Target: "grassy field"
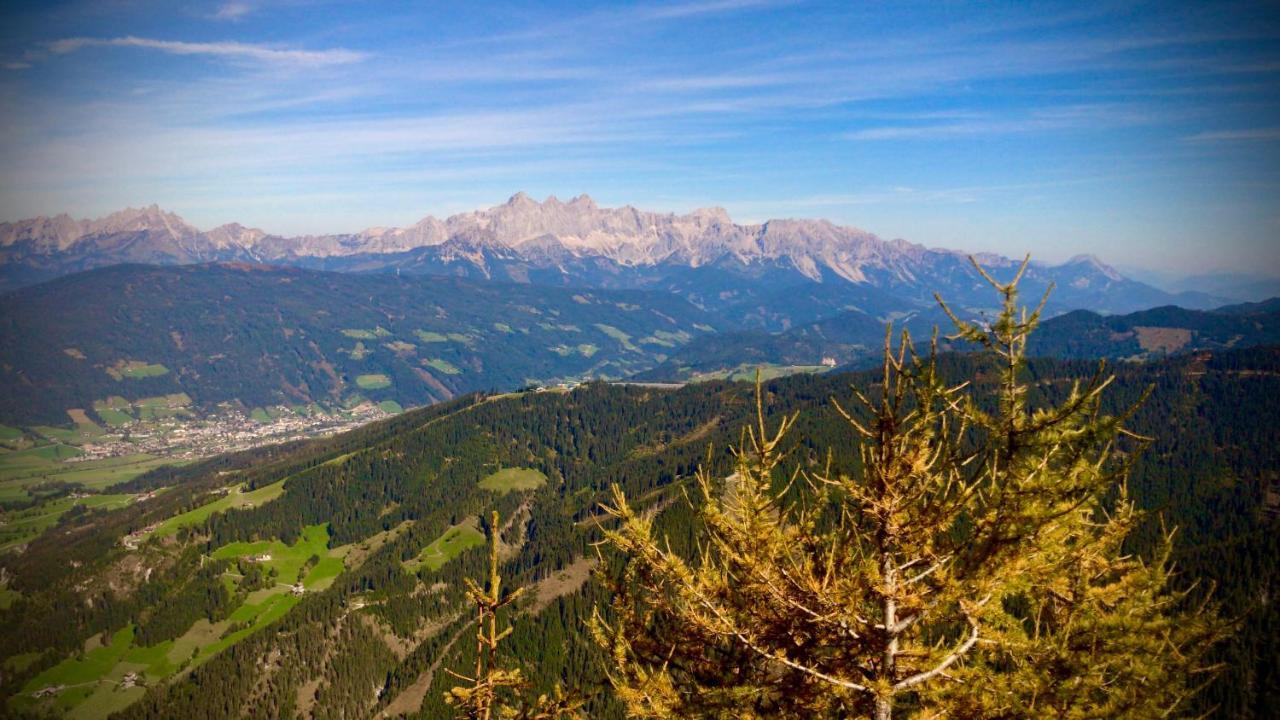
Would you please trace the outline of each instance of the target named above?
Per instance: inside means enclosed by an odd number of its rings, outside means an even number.
[[[394,414],[398,414],[403,412],[403,407],[397,402],[393,400],[383,400],[378,405],[383,412]]]
[[[17,428],[3,425],[0,425],[0,442],[15,442],[23,437],[22,431]]]
[[[187,408],[191,403],[191,398],[184,393],[176,393],[162,396],[148,397],[136,400],[133,405],[137,412],[139,418],[144,421],[179,416],[190,416],[194,414]]]
[[[833,368],[822,365],[769,365],[753,366],[743,365],[731,369],[712,372],[694,374],[688,381],[693,382],[699,382],[713,380],[748,381],[753,382],[756,377],[757,366],[762,380],[766,381],[785,376],[803,373],[824,373]]]
[[[166,658],[173,640],[148,648],[140,648],[133,645],[134,627],[128,626],[116,632],[107,644],[89,649],[79,658],[70,658],[36,676],[22,689],[22,695],[10,701],[20,709],[47,708],[68,718],[100,719],[141,697],[145,690],[141,687],[126,690],[117,687],[127,672],[141,673],[149,682],[157,682],[172,674],[178,668]],[[37,701],[30,695],[41,688],[63,686],[63,690],[52,698]]]
[[[449,338],[442,334],[434,332],[421,330],[417,330],[414,334],[422,343],[441,343],[448,342]]]
[[[631,343],[631,336],[627,333],[615,327],[609,325],[596,323],[595,327],[603,333],[616,340],[627,350],[639,353],[640,349]]]
[[[0,453],[0,501],[24,501],[32,498],[29,487],[51,481],[77,483],[90,490],[101,490],[115,484],[129,480],[153,468],[172,463],[164,459],[145,454],[140,454],[79,462],[65,462],[61,461],[80,454],[78,449],[63,445],[49,445],[17,452]]]
[[[441,536],[428,545],[417,557],[405,563],[405,568],[411,572],[417,572],[423,568],[428,568],[434,572],[469,548],[485,545],[485,536],[477,528],[475,519],[471,518],[458,525],[452,526]]]
[[[389,331],[379,326],[372,329],[346,329],[342,330],[342,334],[346,337],[363,340],[371,340],[392,335]]]
[[[460,374],[461,372],[457,367],[445,360],[438,358],[433,358],[422,363],[445,374],[452,375]]]
[[[292,547],[278,541],[255,543],[232,543],[216,550],[214,558],[228,558],[269,553],[273,560],[263,563],[277,572],[280,583],[252,593],[227,618],[214,624],[201,618],[179,638],[147,647],[135,646],[133,625],[116,632],[105,645],[99,643],[39,674],[24,686],[21,695],[9,701],[16,710],[47,711],[62,717],[99,720],[137,700],[146,691],[142,688],[124,689],[119,686],[126,673],[137,672],[152,686],[187,668],[200,665],[218,653],[288,613],[301,600],[289,588],[311,556],[319,556],[319,562],[307,571],[302,584],[309,590],[322,590],[330,585],[343,568],[343,557],[353,546],[327,549],[329,533],[326,524],[306,527],[301,537]],[[62,687],[55,697],[37,700],[31,695],[44,687]],[[228,634],[232,624],[244,626]]]
[[[498,471],[482,479],[479,483],[480,488],[503,494],[512,491],[520,491],[536,489],[546,483],[548,477],[540,471],[528,468],[507,468]]]
[[[290,546],[278,540],[234,543],[219,548],[210,556],[216,559],[227,559],[268,555],[272,558],[261,563],[266,569],[276,571],[277,582],[290,584],[301,581],[306,589],[322,589],[330,584],[343,569],[342,553],[328,548],[329,533],[327,525],[314,525],[304,528],[302,535],[294,545]],[[300,578],[300,571],[312,556],[319,557],[319,562]]]
[[[74,409],[68,411],[76,422],[72,428],[45,426],[36,426],[31,429],[42,437],[54,442],[76,445],[80,445],[91,442],[104,434],[104,429],[89,420],[82,409]]]
[[[104,400],[93,401],[93,412],[105,423],[114,427],[130,424],[134,419],[131,414],[132,406],[124,397],[112,396]]]
[[[103,494],[77,498],[65,497],[49,501],[27,509],[5,513],[5,524],[0,527],[0,553],[25,543],[56,524],[61,516],[76,506],[82,506],[88,508],[117,509],[130,503],[135,496],[131,494]]]
[[[168,373],[169,369],[162,364],[139,361],[120,361],[105,371],[117,380],[126,379],[137,379],[161,376]]]
[[[550,348],[551,351],[556,353],[562,357],[577,353],[588,359],[598,352],[598,347],[593,344],[585,343],[574,346],[569,346],[562,344]]]
[[[391,380],[385,374],[365,374],[357,376],[356,381],[357,386],[366,390],[381,389],[391,386]]]
[[[175,516],[160,524],[150,535],[162,537],[174,534],[183,527],[196,525],[201,523],[214,513],[251,505],[260,505],[278,498],[284,491],[284,480],[244,493],[242,488],[233,489],[224,496],[192,510]]]

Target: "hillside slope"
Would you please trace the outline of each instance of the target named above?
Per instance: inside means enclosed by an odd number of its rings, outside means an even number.
[[[534,587],[504,648],[540,688],[567,678],[592,696],[591,717],[618,717],[618,709],[602,685],[604,661],[586,636],[584,623],[602,592],[587,581],[597,531],[595,508],[615,482],[657,515],[658,528],[678,548],[690,549],[694,524],[680,489],[699,462],[722,474],[731,466],[726,451],[751,409],[749,385],[711,382],[672,391],[591,383],[576,390],[464,398],[407,413],[344,435],[152,472],[117,490],[171,489],[122,509],[70,516],[18,555],[0,555],[13,605],[0,613],[0,654],[5,660],[4,690],[14,711],[123,708],[120,718],[221,717],[372,717],[384,714],[448,718],[440,693],[454,681],[440,669],[466,667],[470,651],[461,577],[478,576],[483,559],[475,546],[481,513],[497,507],[504,518],[504,573],[510,582]],[[1155,392],[1128,425],[1157,439],[1139,458],[1129,487],[1135,498],[1180,529],[1177,559],[1185,582],[1214,583],[1228,613],[1245,618],[1240,641],[1222,652],[1231,669],[1205,699],[1231,717],[1262,717],[1277,699],[1277,607],[1264,601],[1280,589],[1276,495],[1280,464],[1274,429],[1280,421],[1280,350],[1255,348],[1123,365],[1108,397],[1112,408],[1124,407],[1152,386]],[[821,448],[850,441],[827,400],[873,384],[876,373],[785,378],[767,385],[769,415],[803,410],[791,462],[822,462]],[[1094,362],[1034,361],[1035,395],[1060,397],[1074,378],[1094,372]],[[984,362],[952,355],[941,366],[949,378],[987,382]],[[1161,527],[1155,517],[1131,543],[1141,553]],[[120,688],[125,671],[137,672],[148,687]],[[231,498],[252,494],[259,502],[228,506]],[[131,548],[119,542],[126,533],[138,539]]]
[[[1094,358],[1140,360],[1190,352],[1280,344],[1280,306],[1275,301],[1227,306],[1209,312],[1168,306],[1121,315],[1108,316],[1081,309],[1044,320],[1032,339],[1028,351],[1035,356],[1073,359]],[[738,332],[697,339],[679,350],[662,364],[637,376],[639,380],[675,381],[754,366],[818,367],[825,358],[837,366],[856,366],[876,359],[883,344],[886,323],[860,311],[848,311],[780,333]],[[908,314],[895,320],[896,333],[906,328],[917,340],[928,340],[936,326],[945,332],[952,324],[939,307]],[[972,318],[981,322],[982,315],[969,313]],[[942,347],[949,347],[944,337]]]
[[[67,423],[67,409],[87,410],[113,396],[130,400],[185,392],[199,409],[230,402],[246,406],[348,404],[364,398],[414,405],[440,401],[477,389],[509,388],[563,378],[627,376],[659,362],[680,345],[713,328],[707,315],[671,294],[633,291],[604,292],[473,282],[457,278],[341,274],[259,265],[195,265],[187,266],[115,266],[68,277],[0,296],[0,424]]]

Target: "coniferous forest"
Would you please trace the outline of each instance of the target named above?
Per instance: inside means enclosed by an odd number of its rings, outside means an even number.
[[[489,682],[495,708],[555,709],[593,717],[740,716],[887,716],[876,670],[854,655],[836,663],[829,636],[795,637],[793,650],[761,650],[703,615],[699,631],[669,605],[673,568],[720,577],[719,598],[732,598],[743,571],[718,552],[771,538],[773,557],[807,547],[851,582],[875,555],[857,539],[937,525],[914,539],[924,555],[905,563],[930,577],[902,600],[903,615],[929,614],[895,646],[902,678],[934,666],[967,636],[1012,638],[1005,650],[946,661],[946,679],[893,693],[897,716],[914,716],[941,702],[959,717],[1031,717],[1057,712],[1146,718],[1165,708],[1177,714],[1267,718],[1280,699],[1276,670],[1277,440],[1280,351],[1270,348],[1205,352],[1143,364],[1030,359],[992,351],[916,356],[892,342],[891,363],[872,371],[747,383],[709,382],[673,389],[591,382],[574,390],[470,395],[329,438],[266,448],[141,475],[129,489],[165,489],[152,500],[116,510],[72,514],[3,563],[10,587],[22,594],[0,617],[7,712],[24,717],[51,711],[29,696],[38,679],[131,631],[133,653],[161,647],[175,663],[162,678],[140,669],[146,687],[112,717],[452,717],[468,708],[464,680]],[[1125,703],[1101,689],[1081,711],[1069,702],[1089,661],[1076,646],[1111,642],[1117,634],[1150,642],[1125,646],[1150,664],[1096,677],[1098,687],[1127,682]],[[895,501],[854,481],[891,468],[890,447],[945,454],[942,485],[902,485]],[[209,503],[236,482],[249,491],[284,483],[278,499],[210,515],[127,550],[119,538]],[[341,559],[330,582],[290,596],[284,611],[264,618],[246,612],[270,585],[299,583],[323,566],[322,556]],[[228,549],[267,543],[318,548],[289,578]],[[793,677],[794,695],[773,695],[783,660],[859,681],[873,690],[843,693]],[[178,658],[172,651],[198,628],[213,628],[226,641],[221,650]],[[488,479],[511,467],[535,471],[546,481],[529,487],[495,487]],[[439,562],[423,562],[456,527],[477,539]],[[995,511],[991,494],[1015,478],[1032,501]],[[501,641],[477,644],[476,603],[492,617]],[[847,647],[880,647],[866,639],[895,620],[856,615],[867,625]],[[1099,587],[1080,611],[1068,618],[1066,594]],[[1188,664],[1158,680],[1161,653],[1188,658]],[[735,684],[716,674],[736,663],[753,669]],[[1027,327],[1011,324],[1003,347],[1016,348]],[[844,597],[885,595],[870,580]],[[699,708],[670,700],[698,686]],[[486,602],[495,572],[508,590]],[[1106,628],[1124,601],[1129,624]],[[984,456],[1003,442],[1026,449]],[[1085,585],[1031,579],[1085,577]],[[989,468],[968,481],[969,462]],[[1006,696],[994,707],[984,690]],[[795,598],[795,613],[814,611]]]
[[[1272,720],[1280,710],[1280,1],[849,2],[845,0],[633,0],[454,2],[57,0],[0,7],[0,720]]]

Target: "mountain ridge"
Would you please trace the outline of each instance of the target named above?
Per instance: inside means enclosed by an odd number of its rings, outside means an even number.
[[[390,271],[577,286],[669,289],[675,277],[713,267],[741,279],[759,278],[764,271],[774,283],[872,286],[896,293],[908,305],[928,304],[932,290],[942,289],[963,302],[970,293],[956,293],[956,277],[977,289],[965,252],[882,238],[866,231],[820,219],[772,219],[756,224],[736,224],[723,208],[701,208],[685,214],[644,211],[629,205],[604,209],[585,193],[564,202],[552,195],[540,203],[521,191],[503,204],[439,218],[429,215],[407,228],[373,227],[354,233],[287,237],[231,222],[204,232],[156,206],[124,210],[96,220],[76,220],[64,214],[0,224],[0,290],[29,285],[69,273],[124,262],[159,264],[247,261],[351,272]],[[1034,263],[1027,273],[1030,286],[1068,288],[1063,310],[1079,308],[1121,313],[1172,302],[1193,307],[1210,307],[1217,299],[1199,295],[1177,296],[1129,279],[1094,256],[1078,256],[1060,265]],[[976,256],[992,271],[1012,272],[1018,261],[985,252]]]

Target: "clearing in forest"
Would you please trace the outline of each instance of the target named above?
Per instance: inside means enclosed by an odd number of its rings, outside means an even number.
[[[364,374],[356,376],[356,385],[362,389],[369,390],[381,389],[391,386],[391,379],[386,374]]]
[[[479,482],[480,488],[503,494],[512,491],[522,491],[535,489],[545,484],[547,480],[546,475],[539,470],[528,468],[505,468],[489,475]]]
[[[431,543],[415,558],[405,563],[406,569],[415,573],[425,567],[433,571],[437,570],[469,548],[483,546],[485,542],[485,536],[476,526],[478,521],[473,517],[451,527],[443,534]]]

